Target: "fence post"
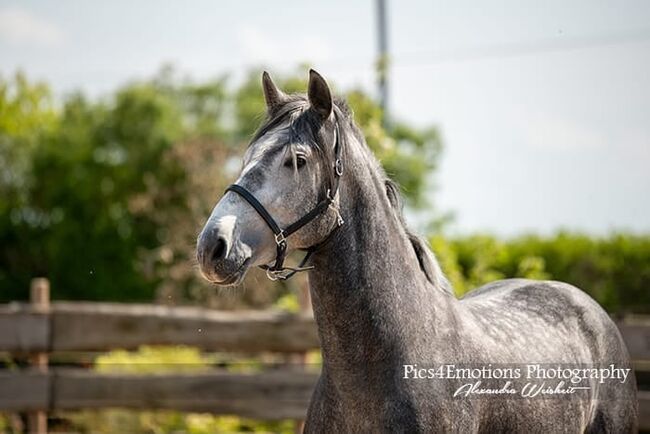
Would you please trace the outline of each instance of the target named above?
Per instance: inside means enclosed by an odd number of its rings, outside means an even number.
[[[50,309],[50,285],[48,279],[44,278],[35,278],[31,280],[30,293],[30,299],[32,310],[39,313],[47,314]],[[37,410],[28,413],[28,433],[39,434],[47,434],[47,414],[46,410]],[[34,353],[30,357],[30,365],[35,369],[43,373],[47,373],[49,358],[47,352]]]

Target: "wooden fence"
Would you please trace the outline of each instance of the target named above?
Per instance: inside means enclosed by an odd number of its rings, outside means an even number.
[[[134,349],[142,345],[190,345],[209,351],[248,353],[301,353],[320,348],[313,318],[308,315],[294,315],[275,312],[223,312],[198,308],[106,303],[79,303],[59,302],[48,304],[35,295],[32,304],[18,304],[0,305],[0,351],[31,360],[32,368],[17,370],[0,370],[0,411],[30,412],[30,424],[34,431],[42,430],[46,411],[98,408],[161,409],[236,415],[260,419],[303,419],[318,374],[289,366],[259,373],[241,374],[214,371],[188,374],[154,374],[144,375],[110,374],[77,368],[55,368],[47,366],[47,354],[63,352],[104,351],[117,348]],[[618,323],[637,369],[647,369],[650,358],[650,320],[632,317]],[[650,392],[642,391],[639,398],[642,429],[650,430]]]

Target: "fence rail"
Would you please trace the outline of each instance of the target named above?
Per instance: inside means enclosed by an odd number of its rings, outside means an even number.
[[[191,412],[208,412],[216,414],[234,414],[246,417],[268,420],[304,418],[312,390],[318,378],[318,374],[291,370],[283,370],[251,374],[237,374],[225,372],[211,372],[187,374],[153,374],[147,375],[105,374],[79,369],[56,369],[46,373],[28,372],[0,372],[0,409],[7,411],[50,410],[73,410],[102,408],[155,409],[169,409]]]
[[[212,351],[261,352],[297,353],[319,348],[317,331],[312,316],[263,311],[228,312],[188,307],[171,307],[155,305],[132,305],[112,303],[82,303],[58,302],[51,305],[48,313],[37,312],[28,304],[14,304],[0,307],[0,350],[16,353],[28,353],[42,351],[100,351],[118,348],[134,349],[141,345],[189,345]]]
[[[142,345],[188,345],[211,351],[258,352],[299,353],[319,348],[319,340],[313,318],[309,315],[267,311],[220,311],[191,307],[175,307],[156,305],[138,305],[113,303],[55,302],[50,305],[49,312],[40,312],[27,303],[17,303],[0,306],[0,350],[15,353],[30,353],[44,351],[101,351],[119,348],[134,349]],[[616,321],[633,360],[650,360],[650,318],[634,316]]]
[[[274,312],[224,312],[198,308],[106,303],[82,303],[58,302],[50,304],[47,310],[39,309],[30,304],[13,304],[0,306],[0,351],[21,355],[40,353],[87,351],[102,351],[119,348],[134,349],[141,345],[190,345],[206,350],[251,353],[271,352],[292,354],[319,348],[317,331],[312,317]],[[226,372],[200,372],[189,374],[165,374],[143,375],[105,374],[88,370],[51,368],[44,370],[0,371],[0,411],[71,410],[89,408],[172,409],[184,411],[230,414],[262,419],[299,419],[304,417],[311,392],[317,379],[317,374],[289,368],[252,374],[237,374]],[[650,319],[642,317],[631,317],[617,322],[634,361],[650,361]],[[639,396],[640,423],[642,429],[650,430],[650,391],[642,391]],[[637,368],[649,365],[637,362]]]

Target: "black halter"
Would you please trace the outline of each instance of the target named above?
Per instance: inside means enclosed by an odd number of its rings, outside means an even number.
[[[275,220],[260,202],[245,188],[236,184],[231,185],[225,190],[236,193],[249,203],[262,218],[273,232],[277,249],[275,263],[271,266],[261,264],[260,268],[265,269],[270,280],[286,280],[298,272],[312,269],[313,266],[304,267],[311,255],[322,243],[306,249],[307,253],[303,259],[297,267],[284,267],[287,248],[287,238],[321,214],[332,205],[338,191],[339,179],[343,173],[343,166],[340,156],[339,128],[336,122],[335,127],[335,140],[334,151],[335,157],[333,185],[328,189],[326,198],[320,201],[312,210],[296,221],[282,230]],[[343,220],[337,210],[337,226],[332,232],[343,224]]]

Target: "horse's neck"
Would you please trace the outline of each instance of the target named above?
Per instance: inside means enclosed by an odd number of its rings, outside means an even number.
[[[367,378],[369,368],[379,372],[388,372],[396,364],[417,353],[416,346],[423,344],[423,334],[431,334],[437,321],[442,321],[451,297],[430,284],[421,270],[413,248],[386,196],[383,182],[376,173],[366,167],[356,178],[346,180],[341,195],[355,200],[343,200],[341,207],[345,223],[338,232],[314,257],[315,270],[309,273],[313,307],[320,334],[325,366],[329,377],[344,376],[346,380],[354,381],[354,373]]]

